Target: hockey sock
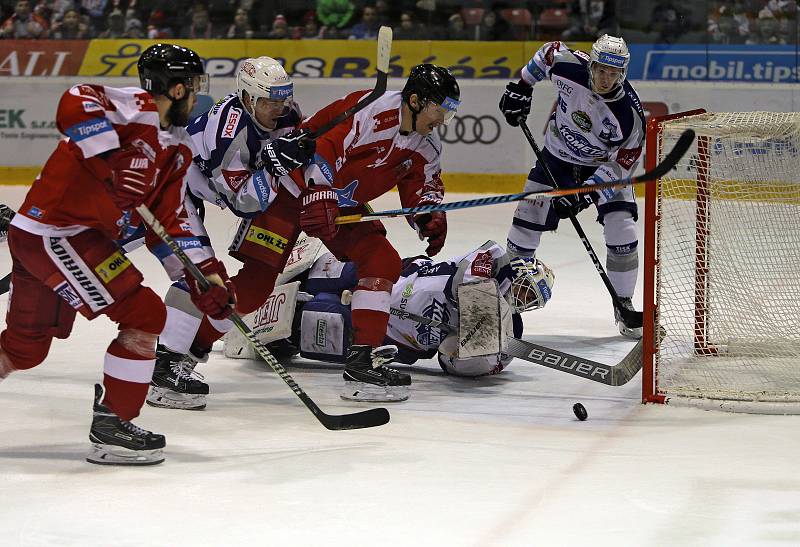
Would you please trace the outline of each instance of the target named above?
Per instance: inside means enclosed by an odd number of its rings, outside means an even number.
[[[152,376],[155,364],[155,359],[147,359],[125,348],[116,339],[111,342],[105,355],[103,383],[106,389],[105,397],[102,403],[106,405],[121,419],[129,421],[138,416],[145,399]]]

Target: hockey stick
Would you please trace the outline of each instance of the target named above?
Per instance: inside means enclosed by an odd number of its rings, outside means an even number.
[[[375,85],[372,91],[352,106],[335,117],[329,122],[315,131],[308,134],[307,138],[311,139],[315,139],[329,131],[334,127],[351,117],[384,94],[386,90],[392,42],[392,29],[387,26],[381,26],[378,32],[377,43],[377,57],[376,61],[377,69],[377,77]]]
[[[579,238],[583,244],[595,268],[600,276],[610,295],[615,309],[626,326],[632,328],[642,328],[643,312],[627,309],[621,304],[620,299],[599,259],[574,213],[570,211],[569,218]],[[520,116],[519,125],[528,141],[552,186],[560,188],[554,177],[530,131],[524,118]]]
[[[258,341],[239,315],[235,312],[231,314],[230,319],[253,346],[256,351],[292,390],[319,421],[329,430],[359,429],[379,426],[388,423],[390,416],[386,408],[376,408],[351,414],[339,415],[331,415],[324,413],[312,399],[308,396],[270,352],[267,348]],[[178,258],[191,275],[196,279],[203,290],[208,290],[210,284],[198,267],[193,263],[155,217],[146,205],[139,205],[136,210],[148,226],[171,250]]]
[[[0,295],[4,294],[10,290],[11,272],[4,277],[5,278],[0,279]]]
[[[637,343],[621,361],[615,365],[608,365],[528,342],[517,338],[508,337],[507,355],[540,365],[545,367],[575,375],[596,382],[612,386],[621,386],[631,380],[642,367],[642,340],[640,339]],[[401,319],[407,319],[441,329],[449,333],[457,330],[452,325],[392,307],[389,313]],[[662,338],[664,332],[662,328]]]
[[[689,148],[694,138],[694,131],[688,128],[678,140],[673,148],[658,165],[649,171],[637,176],[612,181],[587,187],[568,188],[553,190],[536,190],[512,194],[507,194],[446,203],[434,204],[369,213],[338,216],[335,224],[345,224],[368,221],[384,218],[390,218],[436,211],[448,211],[520,201],[526,199],[537,199],[584,193],[590,191],[610,189],[617,189],[632,185],[645,184],[660,178],[671,170],[683,156]]]

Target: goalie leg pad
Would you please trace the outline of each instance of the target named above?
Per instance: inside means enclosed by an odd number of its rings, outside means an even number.
[[[301,321],[300,348],[301,356],[306,358],[334,362],[344,362],[352,339],[352,324],[349,307],[342,304],[338,295],[323,293],[316,296],[303,307]]]

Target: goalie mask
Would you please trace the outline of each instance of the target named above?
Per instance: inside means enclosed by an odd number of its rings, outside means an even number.
[[[241,63],[236,76],[236,82],[237,94],[243,106],[257,126],[264,131],[272,130],[257,119],[255,109],[260,98],[280,107],[280,115],[285,115],[293,97],[293,83],[281,64],[277,60],[263,55],[262,57],[246,59]],[[245,92],[250,98],[250,107],[248,108],[245,103]]]
[[[608,93],[623,83],[626,77],[628,65],[630,61],[630,55],[629,50],[623,38],[603,34],[593,45],[591,49],[589,66],[590,80],[592,91],[603,94]],[[601,85],[595,72],[601,66],[612,67],[621,71],[617,77],[617,81],[612,83],[605,90]]]
[[[520,312],[542,308],[551,297],[554,280],[554,273],[541,261],[532,257],[517,257],[509,262],[513,272],[513,277],[509,294],[511,306],[516,312]]]

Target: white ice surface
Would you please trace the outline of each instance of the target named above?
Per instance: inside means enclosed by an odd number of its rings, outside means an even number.
[[[799,418],[739,415],[639,404],[640,378],[615,389],[517,360],[500,376],[474,381],[445,378],[433,362],[414,369],[411,400],[390,406],[391,422],[384,427],[357,431],[325,431],[288,388],[263,362],[227,360],[217,351],[201,369],[213,390],[206,411],[193,412],[145,408],[135,423],[167,436],[166,463],[139,469],[92,466],[85,462],[93,383],[102,377],[102,356],[116,329],[105,317],[89,323],[79,317],[70,340],[54,342],[48,359],[34,370],[14,374],[0,385],[0,545],[38,546],[411,545],[415,546],[650,545],[800,545]],[[554,296],[546,309],[524,315],[526,338],[612,364],[633,344],[616,335],[610,299],[568,222],[556,233],[545,236],[539,254],[556,273]],[[514,205],[451,212],[444,257],[464,252],[490,238],[504,243]],[[306,366],[289,369],[302,388],[328,413],[351,412],[364,407],[338,399],[342,373],[334,366]],[[424,248],[403,220],[388,220],[389,236],[403,255],[418,254]],[[132,256],[150,284],[162,295],[169,283],[156,261],[141,249]],[[215,244],[223,250],[234,227],[233,218],[209,206],[208,225]],[[580,218],[600,256],[605,255],[601,233],[590,212]],[[2,187],[0,201],[20,205],[25,188]],[[578,422],[570,409],[577,400],[587,406],[589,421]],[[376,201],[378,209],[397,207],[396,193]],[[0,249],[1,275],[10,270],[8,250]]]

